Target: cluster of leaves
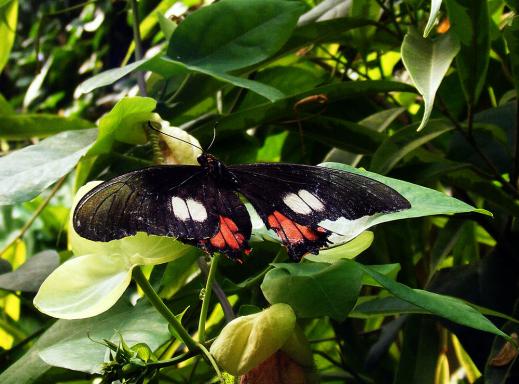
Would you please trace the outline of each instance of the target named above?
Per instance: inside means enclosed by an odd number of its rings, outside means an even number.
[[[519,88],[519,37],[516,1],[402,1],[222,0],[209,5],[193,0],[91,1],[67,8],[52,0],[37,3],[0,0],[0,150],[4,156],[0,160],[0,354],[2,383],[89,382],[103,371],[105,381],[205,382],[216,379],[210,355],[183,351],[184,334],[198,334],[201,341],[218,336],[231,317],[251,314],[276,303],[288,303],[311,346],[316,370],[322,382],[398,383],[446,383],[459,377],[459,382],[511,383],[517,380],[512,334],[517,331],[516,304],[518,298],[519,136],[517,132],[517,92]],[[366,175],[392,186],[410,201],[413,209],[377,217],[362,228],[389,221],[342,247],[330,249],[299,264],[288,263],[278,242],[262,241],[269,233],[256,230],[253,251],[242,266],[222,259],[216,272],[216,301],[204,292],[206,263],[198,250],[166,238],[155,244],[153,238],[135,236],[109,246],[80,243],[67,225],[73,194],[88,181],[106,178],[174,157],[176,152],[164,153],[160,138],[144,129],[150,119],[181,127],[207,147],[217,126],[213,153],[227,163],[278,161],[324,165]],[[32,300],[43,280],[61,264],[40,292],[55,293],[53,315],[64,318],[96,317],[51,322],[35,309]],[[167,305],[159,312],[143,299],[132,305],[142,292],[130,283],[133,268],[148,275],[151,286],[142,285],[144,274],[133,276],[152,303],[155,290]],[[64,307],[60,294],[70,298]]]

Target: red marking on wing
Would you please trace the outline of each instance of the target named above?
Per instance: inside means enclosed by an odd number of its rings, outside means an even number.
[[[318,233],[309,227],[301,225],[293,221],[277,211],[275,211],[270,215],[267,218],[268,225],[275,231],[282,241],[292,243],[298,243],[302,242],[306,239],[307,240],[314,241],[319,239]],[[323,232],[319,226],[316,231],[323,233]]]
[[[238,250],[244,244],[245,238],[243,234],[239,233],[239,229],[235,222],[231,219],[227,217],[220,216],[219,222],[220,222],[219,230],[209,241],[212,246],[218,249],[223,249],[227,246],[233,250]],[[250,252],[250,248],[248,251]]]

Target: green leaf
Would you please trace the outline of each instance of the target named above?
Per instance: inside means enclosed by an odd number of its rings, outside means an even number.
[[[158,58],[158,55],[150,58],[145,58],[119,68],[114,68],[100,73],[82,82],[77,88],[79,92],[84,94],[92,91],[95,89],[114,83],[123,77],[133,72],[133,71],[140,70],[143,65]]]
[[[88,336],[95,340],[110,339],[117,344],[120,332],[126,341],[144,342],[154,349],[169,339],[168,325],[153,307],[140,303],[134,307],[127,303],[121,302],[109,311],[99,316],[93,318],[80,320],[60,320],[54,323],[36,342],[25,355],[20,358],[0,375],[0,381],[4,384],[29,384],[35,382],[52,368],[50,364],[88,372],[99,372],[100,364],[104,361],[107,351],[106,347],[91,340]]]
[[[461,44],[460,51],[456,59],[457,70],[468,105],[474,105],[477,101],[485,83],[489,60],[490,40],[490,26],[487,0],[446,0],[447,9],[452,31],[457,37]]]
[[[365,250],[369,248],[373,241],[374,237],[373,232],[367,231],[362,233],[347,243],[336,247],[320,250],[319,255],[308,254],[304,256],[304,259],[316,262],[329,263],[333,263],[343,259],[353,259]]]
[[[361,269],[379,283],[383,287],[389,291],[395,296],[407,302],[423,309],[430,313],[444,318],[459,324],[504,337],[508,340],[510,337],[503,332],[473,307],[456,298],[451,297],[417,289],[413,289],[395,281],[379,273],[368,266],[357,264]]]
[[[36,114],[31,113],[27,114],[0,114],[0,138],[11,140],[24,140],[35,137],[47,137],[65,131],[85,129],[94,127],[94,123],[78,118],[66,117],[50,114]],[[2,112],[0,108],[0,113]]]
[[[52,184],[72,170],[79,160],[88,150],[97,136],[97,129],[88,130],[66,131],[46,139],[39,143],[14,152],[0,159],[0,205],[9,205],[29,200],[35,197]]]
[[[301,25],[296,28],[290,38],[280,51],[284,53],[290,52],[311,44],[318,44],[328,42],[338,42],[343,41],[346,36],[347,38],[347,32],[353,29],[371,25],[377,25],[372,20],[358,19],[350,17],[341,17],[343,18],[338,18]]]
[[[312,90],[303,92],[277,101],[273,103],[265,103],[253,108],[238,111],[230,115],[224,116],[219,119],[218,130],[220,132],[245,130],[251,127],[285,118],[294,118],[293,106],[299,101],[309,96],[320,94],[324,94],[328,99],[328,104],[345,100],[357,98],[364,95],[389,92],[414,92],[414,88],[406,84],[389,81],[364,81],[360,82],[340,82],[318,87]],[[213,121],[199,126],[192,129],[190,133],[196,136],[212,131]]]
[[[420,125],[418,131],[424,128],[426,125],[432,110],[436,93],[444,77],[459,49],[459,42],[450,34],[443,35],[432,41],[428,39],[424,39],[415,32],[411,31],[404,38],[401,49],[402,60],[412,79],[416,87],[424,99],[424,114]]]
[[[369,116],[358,122],[358,124],[375,132],[384,132],[389,126],[401,113],[406,109],[402,107],[397,108],[391,108],[377,112]],[[326,156],[325,161],[345,163],[353,166],[357,166],[363,157],[363,155],[342,150],[334,147]]]
[[[423,37],[426,39],[430,32],[433,28],[435,24],[437,16],[439,12],[442,2],[442,0],[431,0],[431,4],[429,17],[425,28],[423,33]]]
[[[82,93],[87,93],[97,88],[111,84],[132,72],[142,70],[148,70],[161,75],[166,79],[183,74],[187,76],[190,72],[203,74],[211,77],[217,80],[250,90],[272,101],[282,98],[284,95],[278,90],[272,87],[262,83],[226,73],[215,71],[209,68],[205,68],[189,65],[160,55],[154,57],[140,60],[126,66],[109,70],[101,73],[91,78],[80,84],[79,88]]]
[[[72,214],[69,221],[69,239],[72,250],[77,257],[70,259],[55,270],[50,275],[43,283],[34,300],[35,306],[42,312],[54,317],[68,319],[75,319],[95,316],[109,309],[122,295],[130,283],[134,266],[142,265],[153,265],[168,262],[184,256],[192,251],[192,247],[169,237],[150,236],[140,231],[137,235],[107,242],[97,242],[80,237],[72,227]],[[101,182],[91,182],[81,188],[76,195],[71,209],[72,213],[81,197]]]
[[[151,306],[141,301],[135,307],[131,308],[121,305],[106,314],[112,316],[100,316],[88,320],[70,321],[59,321],[72,324],[64,324],[64,328],[69,328],[68,334],[62,334],[63,339],[41,350],[39,356],[49,365],[91,373],[99,373],[106,356],[106,347],[96,342],[105,339],[109,340],[118,345],[121,337],[127,345],[146,343],[151,349],[155,349],[170,338],[166,320]],[[77,328],[69,329],[75,323]]]
[[[152,112],[156,106],[156,102],[153,98],[137,97],[126,97],[122,99],[113,107],[111,111],[103,116],[99,121],[99,134],[95,143],[88,152],[89,156],[97,155],[110,152],[114,140],[116,140],[131,144],[142,144],[146,141],[146,137],[143,124],[152,118]]]
[[[303,121],[303,131],[305,135],[330,146],[357,153],[371,153],[375,151],[379,145],[383,142],[385,135],[365,127],[361,125],[344,119],[322,116],[318,116],[308,120],[308,123]]]
[[[177,24],[173,21],[166,17],[163,13],[159,12],[157,12],[158,22],[166,40],[169,41],[173,33],[177,27]]]
[[[13,0],[2,3],[0,6],[0,41],[2,42],[0,45],[0,74],[7,63],[15,39],[17,22],[18,12],[18,0]]]
[[[454,128],[450,122],[442,120],[432,120],[427,124],[426,128],[418,133],[416,131],[416,123],[403,128],[393,135],[387,138],[379,147],[373,155],[370,166],[373,171],[383,174],[389,173],[398,162],[408,154],[439,136],[450,131]]]
[[[16,113],[14,109],[1,93],[0,94],[0,116],[2,116],[2,119],[7,116],[9,115],[13,115]],[[4,128],[2,126],[2,132]]]
[[[222,0],[207,7],[203,7],[189,16],[180,24],[171,37],[167,53],[170,58],[183,63],[189,66],[203,68],[212,72],[224,73],[256,64],[272,55],[281,48],[289,38],[298,18],[305,11],[302,2],[287,0]]]
[[[43,251],[33,256],[15,271],[2,274],[0,274],[0,289],[14,291],[37,292],[42,283],[52,271],[58,267],[59,263],[59,255],[54,251]]]
[[[270,303],[285,303],[290,305],[298,317],[315,317],[328,316],[339,321],[343,321],[354,306],[360,290],[363,272],[355,265],[343,259],[333,264],[317,263],[287,264],[274,264],[275,268],[267,273],[261,286],[264,295]]]
[[[438,191],[423,187],[418,185],[368,172],[344,164],[334,163],[323,163],[322,166],[343,170],[368,177],[383,183],[394,189],[406,198],[411,203],[411,208],[397,212],[386,214],[371,216],[360,222],[356,225],[355,230],[351,233],[353,237],[370,227],[374,225],[389,221],[401,219],[443,214],[450,214],[470,212],[477,212],[489,214],[487,211],[477,209],[463,202]]]
[[[519,95],[519,16],[515,16],[510,24],[505,29],[504,33],[510,54],[511,67],[514,80],[515,89],[517,94]]]

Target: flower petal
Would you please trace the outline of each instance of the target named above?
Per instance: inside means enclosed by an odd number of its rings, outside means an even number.
[[[54,317],[66,319],[76,319],[94,316],[107,310],[120,298],[130,283],[133,266],[128,264],[126,259],[99,254],[95,254],[77,257],[69,260],[56,269],[44,282],[34,300],[35,306],[42,312]]]
[[[261,312],[254,314],[237,318],[226,325],[211,346],[210,351],[220,366],[226,371],[236,376],[244,374],[260,364],[282,347],[293,333],[296,322],[296,317],[291,307],[286,304],[278,303]]]

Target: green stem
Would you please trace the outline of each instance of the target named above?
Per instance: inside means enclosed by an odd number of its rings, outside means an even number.
[[[133,17],[133,23],[132,23],[134,39],[135,47],[135,61],[141,60],[143,56],[142,41],[140,33],[140,18],[139,16],[137,0],[130,0]],[[137,72],[137,77],[139,89],[142,96],[147,96],[145,80],[144,79],[144,74],[141,70]]]
[[[225,382],[224,381],[220,370],[216,362],[213,357],[207,349],[203,344],[199,343],[198,346],[199,348],[202,352],[206,359],[211,365],[215,371],[221,383]]]
[[[215,276],[216,271],[220,256],[220,253],[215,253],[212,258],[212,259],[204,293],[199,321],[198,333],[199,335],[198,339],[200,343],[204,343],[206,335],[205,332],[205,326],[209,305],[210,300],[212,292],[212,287]]]
[[[171,326],[177,333],[180,338],[184,343],[190,352],[198,350],[199,346],[193,338],[189,334],[181,324],[177,318],[165,304],[153,288],[141,270],[140,266],[136,266],[133,271],[133,278],[148,299],[161,315],[168,321]]]

